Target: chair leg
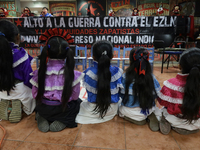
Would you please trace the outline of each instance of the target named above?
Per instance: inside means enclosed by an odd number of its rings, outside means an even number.
[[[82,67],[83,71],[85,68],[84,63],[82,64],[83,68]]]
[[[79,61],[75,60],[75,65],[76,69],[78,69],[77,65],[78,67],[77,62]]]
[[[39,63],[37,58],[36,61],[36,68],[39,68]]]
[[[163,73],[163,69],[164,59],[164,53],[163,55],[162,62],[161,73]]]
[[[122,68],[124,71],[124,59],[122,62]]]
[[[167,69],[168,69],[170,58],[171,57],[170,54],[168,60],[167,65]]]
[[[85,61],[85,71],[87,67],[87,58]]]

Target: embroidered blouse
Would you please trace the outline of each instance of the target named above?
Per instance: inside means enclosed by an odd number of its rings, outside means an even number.
[[[57,101],[61,103],[61,100],[64,83],[64,78],[63,76],[64,70],[63,68],[65,64],[65,60],[49,59],[49,61],[47,65],[47,68],[45,82],[45,90],[43,98],[47,99],[53,102],[53,101]],[[78,71],[74,71],[74,80],[72,86],[73,87],[72,91],[73,91],[71,96],[68,102],[72,101],[73,100],[77,100],[79,96],[80,90],[80,82],[83,77],[84,77],[84,73],[82,73]],[[33,85],[32,92],[34,99],[37,95],[38,87],[38,70],[35,70],[33,73],[33,77],[30,81],[32,84]]]
[[[83,83],[84,88],[85,87],[88,94],[88,101],[92,103],[94,103],[96,102],[97,90],[97,83],[98,79],[97,75],[98,69],[98,63],[95,61],[93,62],[94,66],[89,68],[84,71],[85,75]],[[110,66],[111,78],[110,86],[111,96],[111,103],[117,103],[119,100],[119,93],[120,87],[122,90],[123,86],[121,80],[123,72],[123,70],[119,68],[114,66]]]
[[[140,101],[136,100],[135,104],[133,105],[132,105],[135,100],[135,96],[134,96],[132,88],[134,84],[135,81],[133,80],[134,81],[130,84],[128,93],[129,97],[129,99],[125,105],[122,101],[122,105],[128,107],[132,108],[139,107],[140,107],[139,102]],[[154,86],[157,94],[160,92],[161,88],[159,83],[155,77],[156,76],[152,75],[153,76]],[[121,94],[122,100],[125,95],[125,81],[126,74],[123,74],[122,79],[122,83],[124,87],[124,89],[121,90]],[[137,100],[138,98],[136,97]],[[156,99],[156,96],[155,97]]]
[[[168,80],[164,81],[164,85],[161,90],[161,91],[158,95],[158,101],[160,104],[161,105],[166,107],[169,114],[174,115],[182,114],[181,110],[182,102],[183,104],[184,90],[184,86],[185,86],[188,75],[189,74],[177,74],[177,76]]]
[[[24,82],[25,85],[31,88],[32,88],[32,86],[30,82],[28,81],[30,80],[32,76],[30,75],[31,71],[32,73],[31,62],[33,58],[29,55],[28,54],[23,48],[16,44],[11,42],[10,45],[12,49],[13,55],[13,67],[14,77],[19,80]]]

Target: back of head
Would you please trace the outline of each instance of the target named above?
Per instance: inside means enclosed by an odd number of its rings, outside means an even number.
[[[137,102],[135,101],[139,101],[140,106],[144,111],[152,107],[155,99],[155,97],[153,93],[157,93],[155,91],[154,83],[151,71],[151,67],[149,61],[148,62],[149,57],[149,53],[145,48],[141,47],[137,48],[133,48],[130,53],[129,60],[130,58],[130,66],[127,68],[126,73],[126,77],[125,86],[126,84],[125,92],[125,96],[123,100],[124,105],[125,104],[128,102],[128,93],[130,84],[134,82],[133,87],[134,101],[132,105],[133,105]]]
[[[5,19],[1,20],[0,21],[0,32],[1,32],[5,34],[5,38],[10,42],[14,42],[14,43],[16,42],[16,38],[19,34],[19,31],[16,25],[11,22],[7,20],[3,20]]]
[[[9,93],[10,90],[14,88],[15,82],[13,71],[13,56],[11,47],[9,43],[10,42],[15,42],[16,37],[19,33],[18,29],[17,28],[14,24],[9,21],[5,20],[1,20],[0,23],[0,71],[0,91],[6,91]]]
[[[48,8],[47,7],[43,7],[42,10],[46,9],[48,12]]]
[[[26,6],[24,9],[24,12],[28,10],[29,13],[31,13],[31,12],[30,8]]]
[[[46,46],[43,49],[40,58],[40,65],[38,73],[38,92],[36,98],[36,100],[41,101],[42,98],[45,90],[45,81],[47,66],[47,62],[48,58],[53,59],[58,59],[62,60],[66,59],[66,63],[64,69],[64,84],[62,96],[62,103],[64,107],[65,107],[72,93],[72,84],[74,80],[74,64],[75,66],[73,52],[69,47],[69,45],[67,41],[60,37],[51,37]]]
[[[110,62],[113,56],[113,47],[111,43],[107,41],[97,41],[97,42],[93,44],[93,53],[94,61],[95,59],[98,63],[98,76],[97,89],[96,108],[93,110],[100,114],[100,117],[103,118],[106,114],[109,107],[111,103],[111,98],[110,85],[111,77],[110,66]]]
[[[180,62],[180,66],[183,74],[188,74],[184,90],[184,94],[182,108],[181,108],[183,116],[183,118],[188,119],[186,120],[190,122],[193,120],[197,120],[200,115],[199,113],[200,109],[199,110],[200,106],[200,49],[196,48],[190,48],[181,55]]]

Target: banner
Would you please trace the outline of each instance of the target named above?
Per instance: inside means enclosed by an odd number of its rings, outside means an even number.
[[[54,16],[76,16],[76,3],[74,2],[49,2],[49,7],[51,14],[52,12]]]
[[[139,16],[155,16],[157,13],[158,8],[160,7],[161,3],[147,3],[143,4],[138,4]],[[168,16],[169,14],[169,3],[162,3],[162,7],[164,12],[163,12],[162,16]]]
[[[8,2],[3,1],[5,2],[0,1],[0,7],[4,7],[2,8],[6,7],[8,11],[8,16],[6,17],[16,17],[16,9],[15,2],[10,2],[6,1]]]
[[[107,14],[109,14],[109,10],[111,10],[115,11],[115,16],[132,16],[133,9],[136,7],[136,0],[107,0]]]
[[[47,30],[51,28],[58,28],[65,29],[73,38],[76,45],[82,46],[86,45],[89,49],[95,41],[102,40],[107,40],[112,42],[116,47],[120,46],[122,49],[124,46],[129,47],[135,47],[139,46],[148,47],[152,47],[154,39],[154,33],[165,34],[174,34],[176,25],[177,16],[162,16],[148,17],[142,16],[120,17],[109,17],[58,17],[36,18],[14,18],[14,22],[18,27],[20,31],[21,37],[21,42],[22,40],[21,46],[28,48],[37,48],[41,46],[39,39],[39,36]]]
[[[90,2],[90,8],[91,16],[96,16],[98,14],[102,16],[106,16],[106,0],[97,0],[93,1],[85,0],[77,0],[77,14],[80,16],[86,16],[87,14],[88,5]]]

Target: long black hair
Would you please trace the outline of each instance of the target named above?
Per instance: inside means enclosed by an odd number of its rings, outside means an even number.
[[[126,71],[125,86],[125,97],[123,98],[123,102],[125,105],[128,101],[129,95],[128,97],[129,92],[129,88],[130,84],[134,82],[132,90],[133,90],[134,98],[134,100],[132,104],[133,106],[138,100],[141,109],[144,110],[151,108],[152,108],[155,98],[156,91],[155,90],[154,83],[151,71],[151,67],[149,62],[148,59],[148,52],[145,48],[141,47],[137,48],[134,48],[131,50],[129,58],[130,62],[130,66],[128,67]],[[142,60],[144,64],[145,74],[140,74],[141,66],[141,60]],[[139,57],[136,60],[135,56],[136,55],[135,53],[137,50],[137,54]],[[143,57],[139,58],[141,55]]]
[[[25,6],[23,11],[24,13],[25,9],[28,9],[30,14],[31,12],[30,8],[26,6],[26,8]]]
[[[47,61],[46,63],[47,57],[51,59],[66,59],[66,63],[63,69],[64,69],[64,75],[63,73],[64,79],[64,85],[61,99],[63,107],[64,108],[66,108],[66,104],[67,104],[70,97],[72,93],[72,86],[74,79],[74,66],[75,64],[74,59],[73,52],[69,47],[69,45],[67,41],[60,37],[52,37],[48,42],[46,46],[43,49],[40,58],[40,66],[38,72],[38,92],[36,98],[36,100],[41,102],[45,89],[45,81],[47,66]]]
[[[184,88],[184,92],[183,103],[181,109],[183,116],[183,118],[187,119],[191,124],[192,120],[196,120],[199,118],[200,114],[199,115],[200,107],[200,49],[196,48],[191,48],[182,54],[180,61],[180,66],[183,74],[189,74],[187,78],[186,83]]]
[[[95,59],[98,63],[98,72],[97,77],[98,75],[97,89],[96,106],[94,110],[95,112],[99,113],[101,118],[103,118],[106,114],[109,107],[111,103],[111,96],[110,87],[111,77],[110,66],[110,62],[113,56],[113,47],[111,43],[107,41],[97,41],[97,42],[93,44],[93,53],[94,61]]]
[[[13,70],[13,56],[11,47],[9,43],[10,42],[16,42],[16,38],[19,34],[19,31],[17,27],[11,22],[7,20],[0,20],[0,91],[7,91],[7,92],[9,95],[9,91],[15,87],[15,80]]]

